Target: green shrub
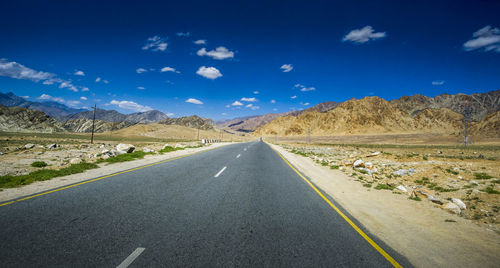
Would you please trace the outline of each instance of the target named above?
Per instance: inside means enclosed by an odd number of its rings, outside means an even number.
[[[489,194],[500,194],[500,192],[494,189],[492,188],[494,187],[489,186],[482,190],[480,190]]]
[[[454,174],[452,175],[457,175],[460,173],[456,171],[449,168],[448,168],[445,170],[449,173]]]
[[[368,174],[368,171],[364,170],[365,169],[363,169],[357,170],[361,173],[364,174]]]
[[[479,180],[491,179],[492,177],[492,176],[486,173],[474,173],[474,177]]]
[[[329,167],[332,169],[339,169],[339,166],[337,165],[333,165]]]
[[[135,151],[135,152],[118,155],[114,157],[111,157],[107,159],[100,160],[98,161],[99,163],[103,162],[112,163],[122,162],[135,160],[144,158],[144,156],[149,154],[153,154],[152,152],[148,153],[147,153],[140,151]]]
[[[158,152],[161,154],[174,151],[180,150],[184,150],[186,148],[179,147],[175,148],[171,146],[166,146]]]
[[[30,166],[34,167],[38,167],[39,168],[44,167],[48,166],[46,165],[48,164],[43,161],[36,161],[30,164],[32,165]]]
[[[409,197],[410,200],[417,201],[422,201],[422,199],[417,196],[413,197]]]
[[[92,163],[87,163],[83,162],[85,163],[74,164],[65,168],[57,170],[46,169],[40,170],[35,171],[25,175],[11,176],[12,175],[0,176],[0,188],[9,188],[16,187],[22,185],[26,185],[36,181],[43,181],[51,179],[55,177],[59,177],[84,172],[85,170],[97,168],[98,166]]]
[[[395,188],[387,184],[379,184],[374,188],[377,190],[391,190],[391,191]]]
[[[369,188],[371,188],[372,184],[368,183],[364,183],[363,186]]]

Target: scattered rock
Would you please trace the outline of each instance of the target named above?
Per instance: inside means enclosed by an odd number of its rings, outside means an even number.
[[[53,144],[51,144],[47,146],[47,149],[54,149],[58,147],[59,146],[55,143]]]
[[[88,148],[88,145],[86,144],[80,144],[79,147],[80,149],[87,148]]]
[[[186,146],[181,144],[176,144],[174,148],[183,148]]]
[[[466,208],[465,202],[464,204],[463,201],[457,198],[452,198],[452,202],[456,205],[462,210],[465,210]]]
[[[100,158],[104,160],[109,158],[111,157],[107,154],[103,154],[103,156],[102,154]]]
[[[365,167],[371,170],[375,167],[374,166],[373,163],[369,162],[366,162],[365,165]]]
[[[453,203],[449,202],[440,207],[448,211],[455,214],[460,214],[461,212],[461,211],[460,207]]]
[[[476,185],[477,186],[481,185],[477,182],[478,181],[473,180],[469,182],[472,182],[470,183]]]
[[[79,158],[73,158],[68,162],[71,164],[78,164],[82,162],[83,161]]]
[[[406,188],[404,186],[400,185],[395,188],[405,193],[407,193],[408,192]]]
[[[165,144],[162,148],[162,149],[166,149],[164,148],[171,146],[169,144]]]
[[[25,146],[24,144],[24,149],[31,149],[35,147],[35,144],[26,144]]]
[[[116,149],[118,152],[131,153],[135,150],[135,148],[134,146],[130,144],[125,144],[121,143],[116,146]]]
[[[141,150],[145,153],[155,152],[153,151],[155,150],[146,147],[145,147]]]
[[[105,145],[103,144],[99,146],[100,149],[105,148]]]
[[[443,152],[439,150],[438,149],[437,154],[442,154]]]
[[[353,163],[353,167],[365,167],[363,160],[359,159],[357,160]]]
[[[408,170],[403,169],[399,169],[399,170],[393,172],[393,174],[401,176],[408,174]]]
[[[367,155],[366,157],[372,157],[377,156],[381,154],[381,152],[377,151],[378,152],[374,152],[372,153]]]
[[[427,197],[429,201],[442,205],[443,203],[440,199],[432,195],[428,195]]]

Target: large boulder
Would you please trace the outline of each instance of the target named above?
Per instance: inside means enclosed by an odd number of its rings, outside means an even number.
[[[452,202],[456,205],[462,210],[465,210],[466,208],[466,207],[465,203],[461,200],[457,198],[452,198]]]
[[[359,159],[357,160],[353,163],[353,167],[363,167],[365,166],[363,160]]]
[[[83,161],[79,158],[73,158],[68,162],[71,164],[79,164]]]
[[[460,207],[453,203],[449,202],[445,204],[441,207],[444,209],[452,213],[456,214],[460,214],[461,212],[461,211]]]
[[[24,144],[24,149],[31,149],[35,147],[35,144],[26,144],[25,146]]]
[[[125,144],[121,143],[116,146],[116,150],[119,152],[132,153],[135,149],[135,147],[134,146],[130,144]]]
[[[54,144],[47,145],[47,149],[53,149],[57,148],[57,144],[56,143],[52,143]]]

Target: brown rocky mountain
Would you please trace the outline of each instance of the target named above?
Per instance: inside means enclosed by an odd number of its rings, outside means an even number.
[[[226,120],[217,122],[217,126],[221,128],[228,128],[235,131],[246,132],[252,132],[261,126],[266,124],[272,121],[273,119],[289,115],[294,116],[300,115],[302,113],[310,111],[326,112],[334,108],[340,104],[339,102],[335,102],[327,101],[318,104],[308,109],[299,111],[292,111],[284,113],[271,113],[262,115],[236,118],[230,120]]]
[[[215,128],[215,124],[213,120],[209,119],[205,119],[195,115],[191,116],[190,116],[175,118],[166,118],[156,123],[159,123],[157,124],[173,125],[177,125],[189,127],[197,129],[206,130],[214,130]]]
[[[500,111],[497,111],[486,116],[482,121],[472,125],[471,128],[471,133],[476,135],[480,135],[486,137],[499,137],[500,135]]]
[[[286,116],[278,118],[256,130],[254,134],[261,135],[296,136],[307,135],[309,127],[312,135],[322,136],[333,135],[402,133],[432,133],[453,134],[460,133],[462,126],[462,115],[447,108],[424,108],[423,110],[417,111],[412,116],[404,110],[400,109],[396,103],[387,101],[378,97],[366,97],[360,100],[352,99],[341,104],[334,109],[324,113],[313,111],[305,112],[297,116]],[[487,123],[484,128],[491,129],[491,123]],[[493,122],[495,117],[490,117]]]
[[[80,118],[67,121],[63,123],[62,122],[62,126],[66,131],[73,132],[90,133],[92,130],[92,119]],[[108,122],[100,120],[95,120],[95,129],[94,131],[98,133],[108,131],[113,131],[121,129],[133,125],[133,123],[123,121],[121,122]]]
[[[11,132],[40,132],[44,133],[51,132],[61,132],[65,131],[65,130],[58,121],[51,117],[50,117],[43,112],[19,107],[7,107],[0,104],[0,131]]]
[[[463,108],[466,100],[467,100],[471,110],[471,118],[475,121],[481,121],[489,114],[500,110],[500,90],[483,93],[478,93],[469,95],[461,94],[452,95],[448,94],[442,94],[431,98],[419,94],[411,96],[404,96],[390,102],[394,104],[400,109],[406,112],[412,116],[416,115],[418,112],[427,108],[447,108],[457,113],[463,113]]]

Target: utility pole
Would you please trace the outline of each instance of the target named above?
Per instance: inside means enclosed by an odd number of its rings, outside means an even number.
[[[311,129],[309,126],[308,130],[307,139],[307,143],[311,143],[311,136],[310,138],[311,133]]]
[[[93,116],[92,127],[91,140],[91,144],[93,144],[94,138],[95,123],[96,111],[96,103],[93,108]]]
[[[464,133],[464,144],[466,147],[469,143],[468,130],[468,124],[471,119],[471,106],[470,108],[468,97],[465,97],[465,99],[463,111]]]

